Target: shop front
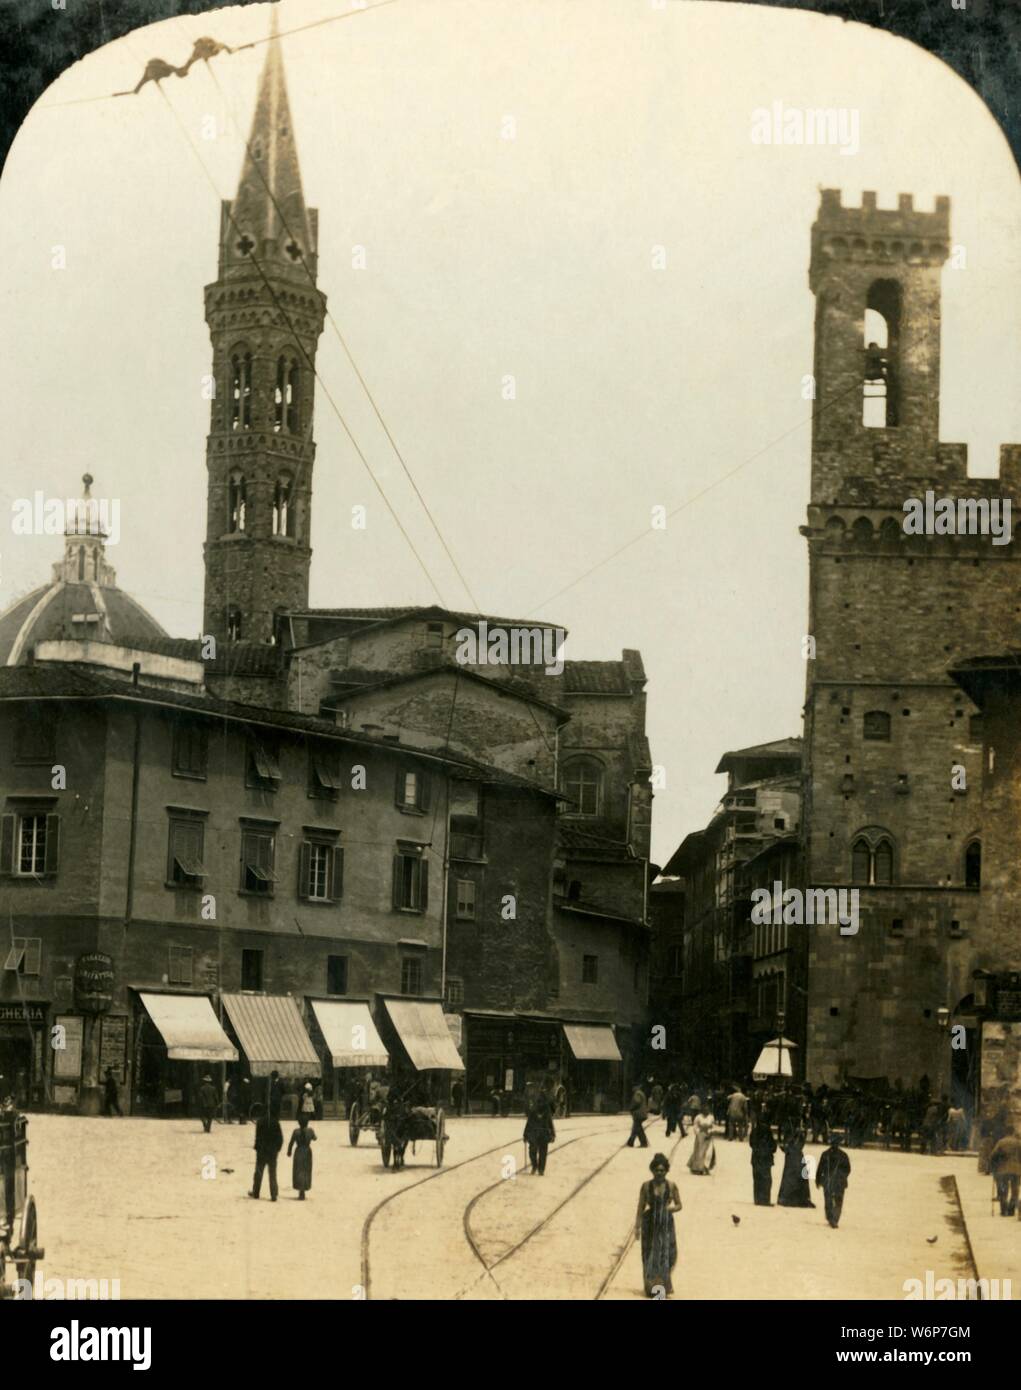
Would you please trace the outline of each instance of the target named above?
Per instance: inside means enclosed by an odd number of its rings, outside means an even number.
[[[269,1102],[271,1073],[277,1072],[286,1096],[284,1114],[296,1114],[297,1094],[304,1082],[320,1083],[322,1078],[322,1064],[306,1029],[298,1003],[292,996],[236,993],[221,995],[226,1022],[242,1056],[240,1065],[231,1081],[247,1075],[251,1081],[251,1101]]]
[[[45,1099],[46,1082],[44,1041],[49,1004],[43,1001],[0,1002],[0,1104],[8,1096],[12,1096],[20,1109],[42,1105]]]
[[[558,1020],[506,1013],[465,1011],[468,1105],[474,1113],[497,1109],[503,1114],[523,1111],[526,1086],[532,1084],[553,1091],[564,1078],[565,1064],[561,1025]]]
[[[195,1113],[195,1097],[204,1075],[212,1075],[221,1095],[226,1066],[237,1061],[238,1053],[223,1029],[207,995],[169,994],[139,992],[135,1024],[135,1060],[132,1108],[134,1113],[153,1115],[185,1115]],[[104,1033],[112,1019],[103,1019]]]
[[[390,1058],[373,1020],[368,1003],[363,1001],[312,999],[310,1003],[315,1025],[313,1035],[321,1053],[324,1082],[324,1114],[346,1117],[353,1100],[368,1103],[367,1089],[372,1080],[381,1078],[389,1066]]]
[[[565,1022],[562,1027],[570,1055],[568,1067],[568,1101],[571,1112],[615,1113],[620,1109],[622,1098],[623,1060],[612,1025],[585,1023]]]

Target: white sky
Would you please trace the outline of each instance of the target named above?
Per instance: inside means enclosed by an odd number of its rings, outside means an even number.
[[[320,287],[484,611],[562,622],[571,658],[610,658],[637,646],[650,673],[648,732],[669,784],[655,799],[654,854],[661,860],[711,813],[722,787],[712,771],[723,750],[800,732],[808,571],[802,524],[809,484],[809,410],[800,383],[812,364],[813,299],[807,285],[809,238],[820,186],[842,187],[846,204],[875,188],[884,207],[909,190],[926,209],[939,192],[952,196],[953,241],[966,247],[967,269],[944,271],[942,438],[971,445],[973,473],[995,473],[998,443],[1021,439],[1021,195],[1007,141],[974,91],[923,50],[864,27],[801,13],[728,4],[615,0],[404,0],[282,40],[307,201],[320,209]],[[218,199],[157,88],[114,101],[79,100],[134,86],[150,56],[182,64],[199,34],[235,45],[267,34],[269,5],[165,21],[111,44],[64,73],[25,120],[0,181],[0,331],[6,387],[0,421],[0,518],[18,497],[74,495],[87,468],[97,495],[120,498],[122,541],[109,552],[120,582],[176,636],[200,632],[208,407],[199,385],[211,362],[201,291],[216,275]],[[318,392],[311,598],[313,605],[430,602],[434,596],[324,399]],[[265,47],[213,61],[227,103],[201,65],[163,87],[223,197],[234,190]],[[451,606],[469,605],[327,325],[316,363]],[[772,104],[859,109],[861,151],[752,144],[751,111]],[[60,539],[3,535],[0,604],[48,578]],[[284,0],[281,30],[344,10],[343,0]],[[556,593],[637,533],[642,541],[557,598]],[[649,529],[650,509],[691,500],[663,532]],[[368,530],[349,528],[353,504],[369,505]],[[351,246],[366,247],[367,269],[351,269]],[[517,400],[502,399],[503,375],[517,377]],[[200,138],[205,116],[217,117],[218,138]],[[665,247],[667,268],[652,270],[652,247]],[[67,269],[50,268],[56,245],[66,247]],[[737,476],[697,495],[747,459]],[[509,115],[517,138],[500,138]]]

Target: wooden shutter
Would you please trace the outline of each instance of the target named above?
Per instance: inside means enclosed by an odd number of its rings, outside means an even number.
[[[14,851],[16,818],[14,814],[3,814],[2,819],[2,827],[0,827],[0,874],[11,875],[14,871]]]
[[[403,906],[401,896],[402,866],[403,856],[399,854],[395,854],[393,862],[392,887],[392,904],[395,909],[399,909]]]
[[[418,798],[417,801],[418,808],[423,811],[428,811],[430,802],[430,775],[424,771],[419,771],[417,775]]]
[[[330,874],[329,895],[331,899],[337,900],[343,897],[344,849],[339,846],[334,846],[330,860]]]
[[[24,975],[36,976],[40,975],[41,957],[41,938],[27,938],[24,943],[25,949],[22,971]]]
[[[419,899],[418,906],[423,912],[427,910],[428,906],[428,876],[429,864],[427,859],[423,856],[419,862]]]
[[[56,875],[59,863],[59,834],[60,818],[58,814],[53,813],[46,815],[45,866],[44,871],[46,875]]]
[[[303,840],[300,846],[297,896],[302,899],[309,899],[309,894],[311,855],[311,841]]]

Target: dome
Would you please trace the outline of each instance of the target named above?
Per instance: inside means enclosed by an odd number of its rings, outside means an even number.
[[[64,558],[54,565],[51,583],[41,586],[15,601],[0,617],[0,665],[16,665],[24,663],[32,646],[50,640],[91,640],[145,649],[168,637],[161,625],[135,600],[116,586],[114,570],[105,559],[105,533],[97,521],[97,507],[90,495],[91,477],[86,473],[83,499],[68,506]]]

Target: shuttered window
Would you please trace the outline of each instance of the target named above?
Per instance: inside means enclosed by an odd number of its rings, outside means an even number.
[[[424,912],[428,905],[428,863],[419,852],[408,851],[400,851],[394,856],[393,869],[393,905],[395,909],[406,911]]]
[[[60,824],[58,815],[40,810],[4,814],[0,823],[0,873],[7,876],[33,878],[53,877],[57,872],[59,860]]]
[[[328,903],[341,899],[343,892],[343,878],[344,850],[332,840],[325,837],[311,837],[302,841],[299,856],[298,897],[307,901]]]
[[[193,985],[193,949],[189,947],[169,946],[169,960],[168,981],[171,985],[188,986]]]
[[[3,968],[23,976],[39,976],[41,972],[41,938],[13,937]]]
[[[275,834],[268,830],[243,829],[242,834],[241,876],[240,891],[272,897],[275,883]]]
[[[175,887],[192,888],[201,888],[204,874],[204,821],[198,818],[172,817],[169,824],[168,847],[167,883]]]

